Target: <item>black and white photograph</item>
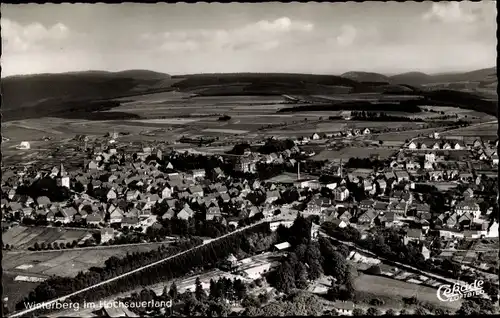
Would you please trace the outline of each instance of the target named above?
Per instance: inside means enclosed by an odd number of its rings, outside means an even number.
[[[160,3],[1,4],[1,131],[2,317],[198,317],[499,315],[499,197],[498,186],[497,1],[364,2]]]

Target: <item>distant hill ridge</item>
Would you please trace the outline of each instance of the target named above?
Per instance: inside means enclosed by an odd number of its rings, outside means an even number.
[[[347,72],[342,74],[341,77],[350,79],[355,80],[359,82],[374,82],[389,83],[391,82],[389,77],[378,73],[370,72],[366,72],[350,71],[352,72]]]
[[[477,82],[480,90],[472,91],[468,88],[463,91],[476,93],[491,92],[496,88],[497,79],[495,67],[462,73],[430,75],[418,72],[412,72],[391,76],[370,72],[348,72],[339,76],[331,75],[298,74],[280,73],[235,73],[172,75],[146,70],[128,70],[113,72],[95,70],[54,74],[39,74],[4,77],[1,82],[3,120],[8,119],[12,114],[21,119],[25,116],[47,116],[54,108],[59,112],[64,111],[66,105],[71,104],[71,109],[77,108],[80,103],[83,110],[89,101],[107,100],[130,96],[173,90],[189,92],[207,96],[256,95],[281,95],[285,94],[308,95],[359,93],[391,93],[418,94],[425,85],[441,83]],[[429,89],[460,89],[460,85],[453,87],[437,84]]]

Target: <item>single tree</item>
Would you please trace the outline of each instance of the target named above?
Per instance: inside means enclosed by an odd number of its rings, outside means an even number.
[[[415,309],[414,314],[417,315],[422,316],[427,314],[427,310],[424,308],[420,306],[417,306]]]
[[[360,308],[354,308],[352,313],[354,317],[355,316],[364,316],[365,314],[364,310]]]
[[[197,277],[195,283],[195,298],[199,301],[205,300],[204,299],[206,295],[201,282],[199,278],[200,277]]]
[[[367,310],[366,315],[371,316],[379,316],[381,314],[379,310],[378,309],[374,307],[371,307]]]
[[[170,287],[169,294],[169,295],[171,299],[176,300],[178,296],[178,292],[176,283],[174,281]]]
[[[396,313],[395,310],[394,310],[390,308],[391,309],[389,309],[385,311],[385,315],[393,316],[397,314]]]

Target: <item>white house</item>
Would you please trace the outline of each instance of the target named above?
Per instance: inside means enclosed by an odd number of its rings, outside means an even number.
[[[491,158],[493,166],[494,165],[498,165],[499,163],[499,158],[497,154],[495,154],[497,153],[493,154]]]
[[[499,223],[496,221],[494,221],[490,226],[486,235],[486,237],[492,237],[490,238],[496,237],[494,238],[499,237]]]
[[[197,169],[192,171],[193,178],[204,178],[206,173],[204,169]]]
[[[371,133],[369,129],[370,128],[366,128],[362,131],[364,132],[362,133],[366,135]]]
[[[117,223],[121,223],[123,218],[123,213],[121,209],[119,208],[115,208],[110,214],[110,224]]]
[[[468,199],[458,203],[455,207],[455,212],[460,216],[464,214],[469,213],[476,219],[480,218],[481,213],[480,208],[478,204],[472,200]]]
[[[114,238],[114,230],[111,228],[104,228],[100,230],[101,234],[101,243],[105,243]]]
[[[249,266],[244,266],[244,267],[240,269],[240,273],[244,276],[254,280],[262,277],[262,275],[269,272],[273,269],[279,265],[279,263],[277,262],[264,262],[266,263],[261,263],[255,266],[253,263],[249,263]]]
[[[172,189],[167,186],[163,189],[161,194],[163,199],[170,199],[172,197],[173,189]]]
[[[270,227],[271,231],[276,231],[280,225],[284,225],[282,226],[289,228],[293,225],[294,221],[292,220],[283,220],[285,221],[280,221],[272,222],[270,223]]]
[[[312,141],[313,140],[319,140],[320,138],[319,134],[315,133],[311,136]]]
[[[70,178],[66,176],[61,178],[61,186],[64,187],[68,188],[69,190],[70,186]]]
[[[112,189],[107,193],[107,199],[109,200],[113,200],[117,198],[117,196],[116,192]]]
[[[412,141],[408,146],[408,148],[414,150],[412,149],[417,149],[417,147],[416,143]]]
[[[16,148],[21,150],[25,150],[30,149],[30,143],[26,141],[22,141]]]
[[[333,195],[335,200],[338,201],[344,201],[348,198],[350,194],[348,189],[345,187],[341,187],[333,190]]]

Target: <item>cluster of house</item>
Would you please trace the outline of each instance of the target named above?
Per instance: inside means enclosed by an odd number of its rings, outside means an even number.
[[[235,160],[234,165],[234,170],[239,172],[248,173],[255,173],[256,171],[257,163],[261,162],[267,164],[281,164],[285,163],[291,166],[295,166],[296,161],[293,157],[299,154],[306,154],[300,150],[298,146],[295,146],[290,149],[287,149],[281,152],[264,155],[259,154],[251,152],[250,148],[245,149],[243,155]]]
[[[475,139],[474,141],[467,143],[459,140],[427,138],[422,138],[418,139],[414,139],[407,144],[407,149],[412,150],[468,150],[472,151],[477,160],[488,161],[495,165],[498,165],[498,154],[497,150],[498,146],[498,141],[493,145],[484,142],[480,139]]]
[[[163,158],[162,150],[146,147],[132,155],[119,152],[114,148],[96,151],[94,159],[85,163],[85,171],[66,172],[62,164],[47,171],[18,171],[13,186],[6,191],[7,196],[1,202],[2,210],[20,217],[43,218],[49,221],[67,223],[85,220],[87,224],[118,224],[123,227],[152,226],[159,218],[166,219],[177,218],[187,220],[202,210],[206,219],[236,224],[228,211],[228,207],[242,217],[250,217],[260,212],[269,215],[281,207],[275,204],[283,192],[294,188],[298,192],[302,189],[318,190],[325,187],[331,190],[330,198],[313,198],[302,212],[307,215],[319,215],[324,219],[332,219],[346,226],[355,215],[359,224],[371,224],[378,221],[389,226],[398,224],[399,218],[406,216],[409,211],[416,210],[416,216],[426,222],[430,220],[430,212],[425,204],[412,205],[411,191],[416,174],[423,168],[427,170],[425,177],[428,181],[454,177],[465,184],[475,181],[471,172],[448,171],[439,175],[439,171],[433,170],[440,161],[435,153],[425,153],[423,165],[415,160],[408,160],[406,153],[400,152],[387,169],[376,172],[372,169],[354,169],[344,178],[340,169],[340,181],[336,183],[322,183],[315,179],[300,179],[300,174],[292,184],[265,184],[258,181],[237,180],[226,176],[219,167],[210,172],[211,178],[206,178],[206,171],[201,169],[185,173],[176,171],[169,161],[163,167],[154,160],[145,163],[145,159],[153,154],[159,158]],[[28,180],[32,181],[47,176],[57,180],[58,185],[72,190],[72,198],[67,202],[51,202],[48,197],[42,196],[34,200],[28,196],[16,194],[16,185]],[[293,166],[297,164],[293,156],[300,153],[300,149],[296,146],[291,149],[267,155],[258,155],[248,150],[235,162],[235,171],[253,172],[257,162],[268,163],[285,162]],[[346,202],[351,195],[347,187],[348,182],[357,185],[370,195],[383,194],[396,184],[405,183],[405,191],[392,191],[391,197],[385,202],[361,202],[355,214]],[[448,213],[435,220],[445,225],[464,224],[470,219],[471,228],[475,229],[479,219],[477,212],[460,214],[460,207],[457,213]],[[76,183],[80,183],[86,191],[90,186],[99,199],[74,191]],[[265,196],[264,204],[256,206],[247,197],[251,194]],[[152,210],[156,203],[166,204],[166,212],[162,215],[153,215]],[[306,197],[301,196],[298,201],[303,203]],[[480,177],[476,177],[476,184],[481,182]],[[486,224],[479,227],[484,231]]]
[[[309,137],[305,136],[296,140],[300,144],[306,144],[312,141],[331,138],[336,137],[352,137],[364,135],[369,135],[372,131],[368,128],[360,129],[356,128],[354,129],[347,129],[343,131],[340,131],[328,133],[318,132],[319,133],[314,133]]]
[[[335,223],[338,227],[343,228],[349,225],[357,227],[370,227],[377,224],[387,227],[410,225],[416,225],[419,229],[413,229],[407,233],[408,239],[423,239],[432,224],[434,230],[439,230],[442,237],[466,237],[471,238],[492,237],[498,237],[498,222],[489,222],[489,216],[492,212],[491,208],[487,211],[486,215],[482,215],[479,205],[473,198],[469,197],[452,202],[451,211],[436,215],[431,212],[430,205],[414,199],[412,192],[406,191],[394,191],[387,202],[370,199],[364,200],[358,203],[345,203],[335,202],[329,198],[317,196],[310,201],[302,212],[305,215],[318,215],[321,221],[327,221]]]

